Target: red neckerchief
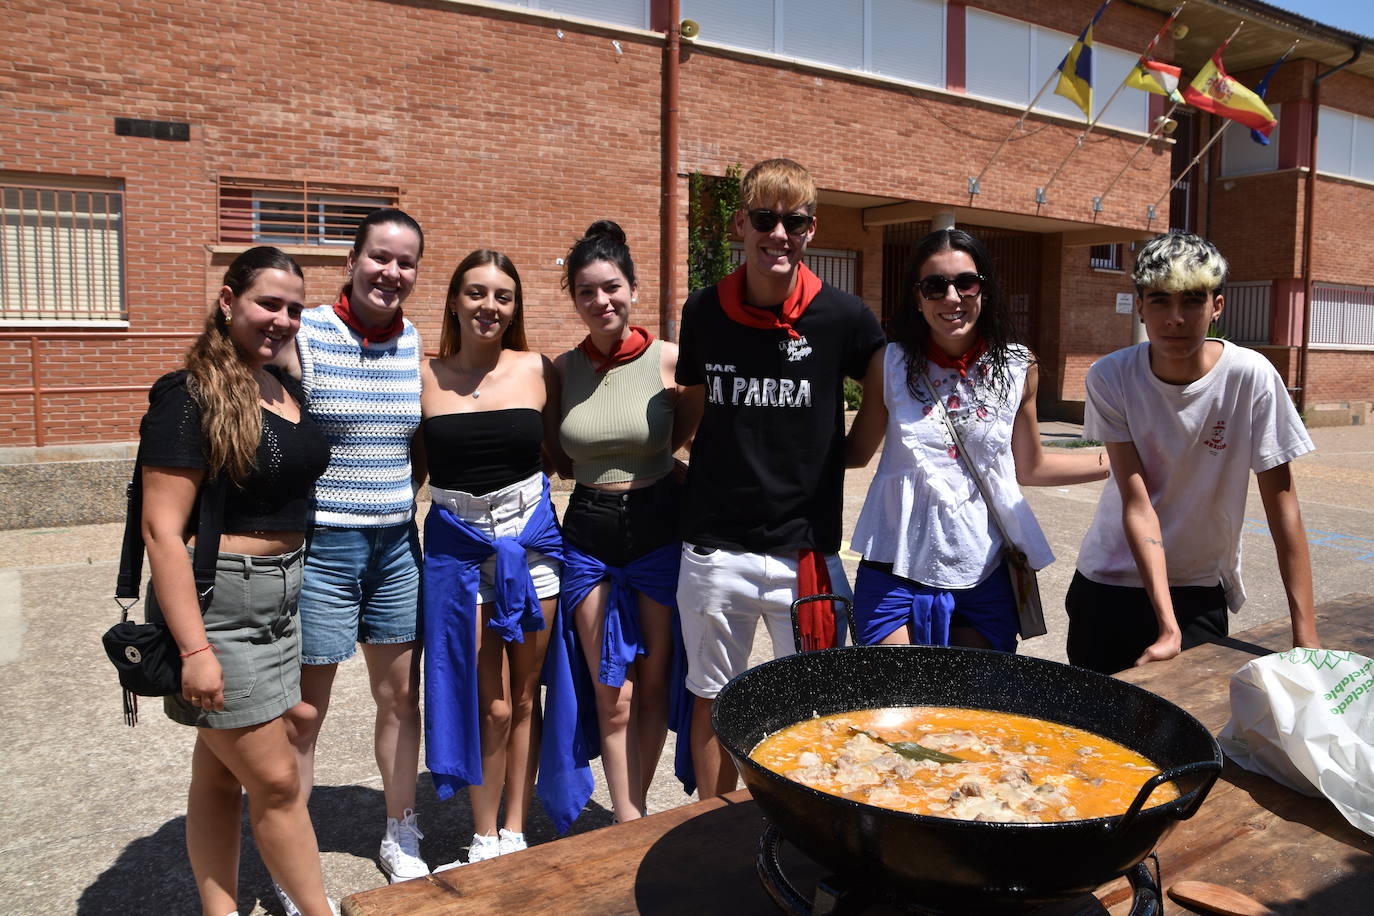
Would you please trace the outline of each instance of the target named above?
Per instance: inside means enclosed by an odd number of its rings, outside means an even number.
[[[345,285],[333,306],[334,311],[345,324],[362,338],[363,345],[384,342],[398,336],[403,330],[403,318],[401,308],[397,309],[394,319],[390,325],[380,330],[364,326],[352,312],[349,299],[349,288]]]
[[[645,352],[654,339],[653,335],[644,328],[637,326],[630,326],[628,336],[616,341],[609,354],[604,354],[593,344],[591,334],[587,335],[577,348],[593,365],[597,374],[604,373],[616,366],[630,362]]]
[[[927,358],[941,368],[957,370],[961,377],[967,377],[967,371],[977,359],[987,352],[986,340],[979,336],[973,346],[961,356],[951,357],[938,347],[933,341],[928,344]]]
[[[743,298],[745,290],[745,266],[741,265],[738,269],[717,283],[717,294],[723,310],[730,319],[745,326],[764,329],[785,329],[791,339],[797,339],[801,336],[793,327],[820,291],[823,282],[803,263],[798,263],[799,270],[797,282],[791,294],[781,303],[780,316],[769,310],[745,302]]]
[[[837,642],[837,630],[833,602],[811,601],[796,607],[802,652],[834,647]],[[813,549],[804,549],[799,552],[797,591],[799,597],[833,593],[825,555]]]

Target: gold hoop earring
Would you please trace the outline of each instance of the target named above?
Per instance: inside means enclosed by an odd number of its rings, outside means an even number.
[[[232,313],[227,313],[223,313],[226,327],[232,327]]]

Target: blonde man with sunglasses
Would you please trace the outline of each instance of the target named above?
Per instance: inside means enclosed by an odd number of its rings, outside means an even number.
[[[844,460],[843,379],[862,379],[871,356],[885,341],[877,319],[862,301],[821,281],[800,261],[816,230],[817,187],[807,170],[789,159],[769,159],[754,166],[741,181],[741,206],[733,222],[743,241],[745,264],[714,286],[691,293],[684,307],[676,379],[686,396],[703,402],[702,420],[693,443],[683,508],[683,550],[677,595],[688,662],[687,688],[695,695],[691,740],[699,796],[709,798],[735,788],[737,773],[709,724],[712,704],[723,685],[747,667],[758,620],[765,620],[776,657],[794,652],[790,607],[796,597],[822,593],[851,594],[839,557]],[[833,644],[838,636],[830,607],[814,602],[803,607],[803,642],[817,647]]]

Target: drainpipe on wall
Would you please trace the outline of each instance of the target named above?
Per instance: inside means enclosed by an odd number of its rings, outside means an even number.
[[[1312,250],[1315,234],[1315,202],[1321,81],[1348,67],[1361,57],[1364,43],[1357,43],[1347,61],[1313,78],[1310,123],[1309,165],[1306,180],[1302,272],[1304,284],[1304,296],[1301,343],[1296,378],[1298,412],[1303,413],[1308,405],[1308,381],[1307,377],[1313,292],[1313,263]]]
[[[679,297],[676,281],[676,271],[679,259],[678,216],[679,203],[678,182],[679,163],[680,33],[681,12],[679,0],[666,0],[666,36],[663,67],[662,136],[660,301],[659,318],[660,336],[668,340],[676,340],[678,331],[676,313]]]

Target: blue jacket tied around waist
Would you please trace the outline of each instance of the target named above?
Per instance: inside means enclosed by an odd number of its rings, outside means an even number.
[[[677,736],[674,770],[688,795],[696,789],[689,744],[692,699],[685,686],[686,660],[676,608],[676,588],[681,545],[675,542],[644,555],[622,567],[611,566],[568,545],[564,549],[557,632],[551,638],[542,676],[547,689],[537,791],[558,832],[565,832],[576,819],[594,789],[590,761],[601,754],[594,688],[577,635],[573,611],[600,581],[609,578],[611,587],[606,609],[597,680],[611,687],[623,686],[627,667],[648,651],[641,636],[637,591],[673,610],[668,723]]]
[[[433,505],[426,518],[423,594],[423,636],[426,760],[438,797],[443,801],[467,785],[483,783],[478,719],[476,617],[481,563],[494,553],[496,557],[493,610],[488,626],[508,642],[523,642],[523,634],[547,627],[529,571],[527,553],[531,551],[557,559],[562,559],[562,542],[545,481],[539,503],[518,536],[492,538],[441,505]]]

